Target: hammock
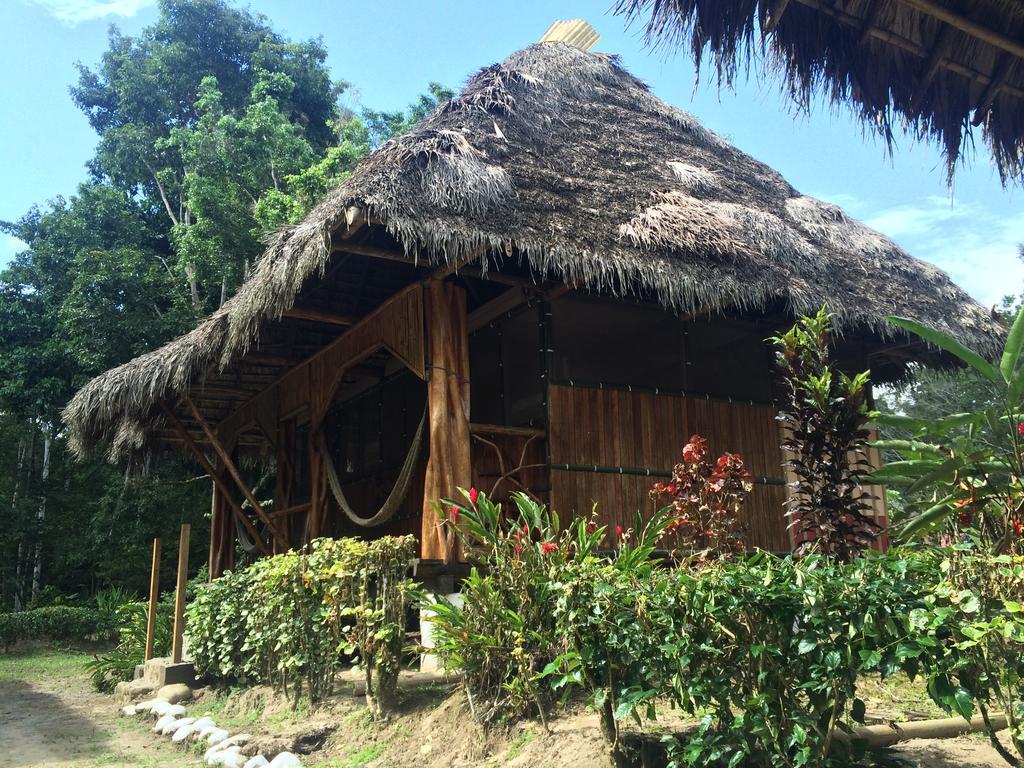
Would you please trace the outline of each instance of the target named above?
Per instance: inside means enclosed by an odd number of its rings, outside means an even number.
[[[339,507],[352,522],[362,527],[371,527],[379,525],[391,519],[400,506],[408,492],[414,471],[421,452],[427,414],[425,408],[411,445],[392,490],[381,508],[372,516],[368,518],[360,517],[351,507],[344,493],[333,462],[321,431],[318,440],[330,488]]]

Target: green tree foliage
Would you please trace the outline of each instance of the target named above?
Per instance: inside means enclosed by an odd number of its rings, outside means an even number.
[[[193,523],[198,564],[204,545],[209,486],[173,457],[124,470],[93,461],[77,464],[67,455],[58,415],[70,397],[87,379],[156,347],[184,331],[234,292],[261,251],[261,241],[274,227],[297,222],[375,146],[411,126],[451,93],[436,84],[407,111],[357,113],[339,107],[338,98],[348,85],[331,79],[321,41],[291,42],[273,30],[269,20],[224,0],[161,0],[159,20],[133,37],[111,29],[108,48],[95,68],[81,65],[71,95],[99,136],[88,179],[70,199],[57,198],[0,227],[29,245],[0,274],[0,509],[7,521],[0,535],[0,609],[43,600],[48,591],[85,592],[112,581],[143,589],[151,537],[174,541],[179,522]]]

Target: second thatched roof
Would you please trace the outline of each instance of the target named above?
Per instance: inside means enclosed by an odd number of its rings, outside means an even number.
[[[279,232],[239,293],[189,334],[92,380],[74,398],[64,412],[73,447],[82,454],[106,440],[114,457],[142,449],[153,426],[163,421],[158,401],[172,398],[210,371],[227,369],[258,346],[262,331],[291,308],[302,285],[322,273],[332,256],[332,237],[347,228],[352,211],[383,226],[408,254],[433,264],[470,259],[493,271],[512,261],[527,263],[536,273],[583,289],[658,298],[667,308],[683,312],[729,307],[754,308],[782,303],[793,313],[810,312],[827,304],[842,327],[892,333],[883,317],[896,313],[933,325],[982,350],[994,351],[1001,333],[989,314],[935,267],[911,258],[887,238],[847,216],[840,208],[797,193],[778,173],[726,143],[687,114],[658,100],[612,56],[585,52],[558,42],[529,47],[474,75],[464,90],[411,132],[382,146],[297,226]]]

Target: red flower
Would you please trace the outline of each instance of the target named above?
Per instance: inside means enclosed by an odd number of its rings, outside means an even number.
[[[471,487],[468,493],[469,501],[475,506],[477,502],[479,491],[475,487]]]
[[[1019,518],[1013,518],[1012,522],[1014,533],[1018,536],[1024,535],[1024,522],[1023,524]]]
[[[962,526],[969,526],[971,523],[971,517],[969,513],[965,512],[960,512],[958,516],[959,521]]]
[[[615,530],[617,538],[621,538],[623,534],[623,529],[621,525],[615,525]]]
[[[541,546],[541,551],[545,554],[549,554],[558,550],[558,546],[552,542],[543,542]]]
[[[1019,422],[1017,426],[1018,435],[1023,436],[1024,436],[1024,422]]]
[[[452,505],[450,509],[451,517],[453,523],[457,523],[459,514],[459,509],[456,505]]]

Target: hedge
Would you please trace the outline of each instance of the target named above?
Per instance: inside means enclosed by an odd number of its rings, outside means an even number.
[[[408,574],[416,546],[413,536],[366,541],[357,539],[317,539],[304,550],[263,558],[240,572],[228,572],[199,591],[187,610],[186,630],[190,651],[198,672],[219,680],[268,683],[298,698],[305,694],[315,701],[331,694],[335,674],[347,660],[358,661],[366,676],[367,703],[376,714],[388,708],[395,689],[404,649],[407,611],[417,592]]]
[[[63,606],[49,606],[31,610],[7,613],[0,613],[0,647],[6,650],[19,642],[41,640],[48,640],[61,643],[78,642],[93,639],[99,633],[100,617],[98,611],[91,608]]]

